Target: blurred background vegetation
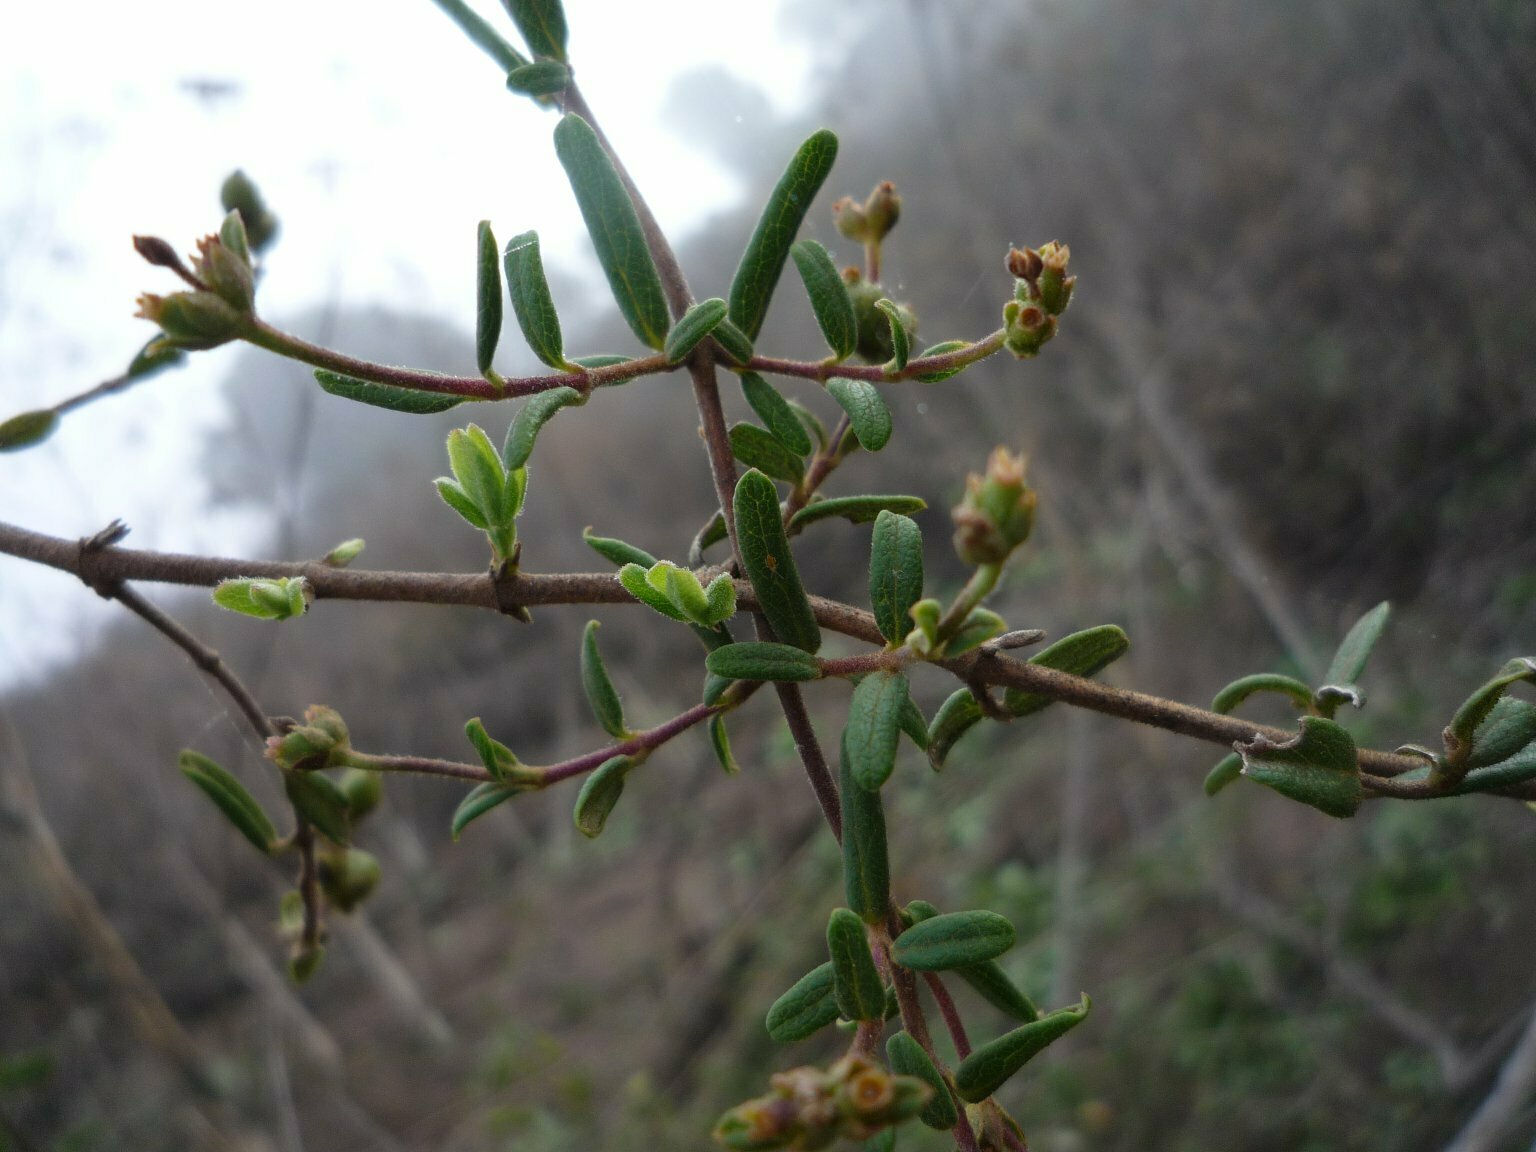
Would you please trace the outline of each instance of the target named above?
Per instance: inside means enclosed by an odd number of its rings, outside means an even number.
[[[1081,284],[1060,336],[1035,363],[989,362],[947,385],[895,387],[893,448],[849,464],[832,489],[922,494],[931,587],[958,584],[944,511],[995,442],[1028,449],[1042,507],[1038,532],[994,604],[1018,628],[1122,624],[1134,645],[1110,680],[1197,703],[1251,670],[1318,673],[1345,626],[1382,598],[1398,613],[1366,679],[1371,704],[1349,723],[1366,742],[1433,741],[1462,692],[1531,645],[1536,607],[1536,7],[1518,0],[1076,0],[1072,3],[803,2],[791,14],[825,42],[827,107],[743,139],[727,111],[762,99],[732,76],[700,71],[664,94],[677,121],[764,193],[799,138],[824,123],[844,140],[827,199],[894,178],[907,204],[887,251],[886,283],[913,304],[928,342],[997,327],[1008,244],[1067,240]],[[760,698],[732,728],[743,774],[723,778],[702,738],[677,741],[637,776],[600,842],[581,842],[568,817],[574,789],[521,798],[448,843],[457,790],[436,781],[393,780],[361,843],[385,862],[385,881],[362,913],[334,919],[325,969],[303,990],[285,985],[273,923],[287,876],[255,859],[172,768],[183,745],[218,756],[273,804],[277,791],[227,706],[173,648],[128,619],[70,668],[0,700],[0,1149],[703,1149],[712,1119],[781,1068],[831,1057],[836,1036],[780,1049],[762,1031],[766,1005],[818,958],[827,908],[841,901],[839,867],[776,711]],[[1055,707],[1027,725],[978,732],[936,777],[908,751],[889,810],[900,897],[1002,911],[1021,928],[1010,972],[1053,1008],[1088,990],[1095,1015],[1005,1092],[1041,1152],[1445,1148],[1494,1088],[1533,1012],[1532,812],[1488,799],[1369,808],[1346,825],[1244,784],[1207,801],[1199,783],[1220,750]],[[601,743],[577,687],[580,610],[542,609],[531,627],[472,611],[327,603],[300,624],[270,627],[216,613],[201,595],[154,591],[234,664],[275,712],[326,702],[346,715],[361,748],[465,757],[462,721],[477,714],[526,761],[552,760]],[[317,556],[343,537],[365,536],[370,567],[476,570],[484,549],[431,492],[448,423],[375,414],[319,394],[306,372],[249,352],[230,374],[231,427],[205,447],[217,499],[274,513],[268,556]],[[522,534],[531,571],[593,570],[581,525],[678,559],[711,507],[687,389],[664,377],[603,394],[541,437]],[[651,724],[697,699],[691,639],[639,612],[602,609],[604,648],[633,718]],[[469,336],[417,317],[337,310],[276,320],[372,359],[461,370]],[[800,546],[809,585],[862,603],[868,532],[837,526]],[[683,255],[698,297],[722,293],[758,207],[709,221]],[[807,305],[786,289],[760,346],[788,352],[820,348]],[[573,352],[624,350],[629,338],[607,313],[565,323]],[[1529,1148],[1536,1108],[1522,1103],[1502,1136],[1458,1151]],[[829,744],[845,701],[830,687],[810,694]],[[855,256],[820,208],[807,227],[847,262]],[[976,1036],[1006,1026],[981,1001],[965,1002]],[[913,684],[927,710],[951,689],[937,676]],[[910,1129],[902,1149],[943,1148],[938,1135]]]

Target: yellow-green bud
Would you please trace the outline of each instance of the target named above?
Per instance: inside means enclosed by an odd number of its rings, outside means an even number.
[[[250,313],[254,305],[254,273],[247,259],[223,243],[219,236],[211,235],[198,240],[198,254],[193,257],[192,265],[194,273],[208,288],[239,312]],[[239,216],[231,212],[231,217],[238,223]],[[242,242],[244,238],[243,228],[238,234]]]
[[[840,234],[852,241],[863,243],[869,239],[869,223],[864,210],[852,197],[844,196],[832,204],[835,224]]]
[[[375,809],[382,798],[382,782],[379,773],[358,768],[348,768],[337,783],[347,799],[349,817],[355,823]]]
[[[1055,317],[1064,312],[1069,303],[1076,278],[1066,274],[1071,251],[1067,245],[1052,241],[1038,251],[1043,267],[1038,282],[1041,305],[1050,316]]]
[[[139,296],[137,316],[151,321],[161,328],[162,336],[155,344],[194,351],[215,348],[236,337],[243,323],[242,314],[214,292],[197,291],[176,293],[164,297],[147,293]]]
[[[956,529],[954,541],[958,553],[966,563],[975,565],[1003,563],[1014,549],[1027,539],[1033,527],[1037,495],[1025,484],[1025,459],[1000,447],[990,456],[986,476],[969,475],[964,500],[951,511]]]
[[[354,847],[325,853],[318,861],[319,882],[329,904],[343,912],[349,912],[364,900],[376,886],[381,876],[381,870],[377,859],[369,853]]]
[[[899,220],[902,202],[892,182],[884,181],[877,185],[866,200],[863,208],[868,224],[871,239],[877,242],[885,237],[895,226]]]

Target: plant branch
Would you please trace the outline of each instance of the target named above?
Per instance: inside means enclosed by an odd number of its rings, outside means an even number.
[[[107,547],[93,555],[89,580],[81,563],[80,543],[0,523],[0,553],[38,562],[91,581],[142,580],[206,587],[234,577],[304,576],[318,598],[461,605],[500,610],[493,579],[487,574],[383,572],[336,568],[317,562],[280,562],[208,557]],[[1294,738],[1295,733],[1068,674],[985,649],[935,663],[966,682],[1017,688],[1091,710],[1224,746],[1260,735],[1279,742]],[[527,606],[634,602],[612,573],[531,574],[519,572],[511,583],[514,600]],[[884,644],[870,612],[814,595],[809,599],[818,622],[831,630],[874,644]],[[1357,757],[1362,770],[1383,780],[1423,766],[1417,758],[1361,748]],[[737,581],[738,605],[755,611],[758,602],[748,581]],[[1526,785],[1506,792],[1524,798]],[[1411,798],[1429,798],[1413,788]],[[1406,783],[1391,786],[1408,793]]]
[[[956,1050],[958,1058],[963,1061],[971,1054],[971,1048],[965,1028],[955,1004],[939,974],[932,972],[924,972],[924,980],[939,1009]]]
[[[983,339],[952,352],[911,358],[900,372],[887,372],[881,365],[861,365],[820,361],[798,361],[754,355],[745,368],[759,372],[815,380],[821,382],[837,377],[881,383],[901,381],[946,371],[956,371],[996,353],[1003,347],[1004,331],[999,330]]]

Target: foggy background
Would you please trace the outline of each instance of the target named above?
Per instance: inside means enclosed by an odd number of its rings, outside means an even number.
[[[1015,627],[1124,626],[1133,649],[1105,678],[1201,705],[1236,676],[1272,668],[1315,680],[1347,625],[1383,598],[1396,615],[1364,678],[1370,705],[1346,719],[1362,743],[1433,743],[1462,696],[1533,642],[1536,445],[1536,9],[1506,0],[1305,0],[1266,6],[1204,0],[751,5],[735,27],[706,4],[625,8],[571,1],[572,55],[585,92],[676,238],[696,297],[723,295],[766,192],[798,142],[820,125],[840,134],[841,157],[803,231],[853,263],[828,205],[892,178],[906,202],[885,254],[887,287],[917,310],[922,344],[992,332],[1012,285],[1001,264],[1009,244],[1070,243],[1079,285],[1058,337],[1035,362],[996,358],[944,384],[892,386],[892,447],[845,464],[829,489],[921,494],[930,595],[959,587],[945,511],[997,442],[1030,452],[1040,524],[992,603]],[[260,862],[174,769],[183,746],[218,757],[276,812],[280,790],[227,704],[171,646],[72,580],[2,558],[0,580],[0,1148],[701,1149],[720,1110],[762,1090],[771,1071],[835,1057],[841,1035],[779,1047],[762,1030],[767,1005],[820,956],[841,868],[772,702],[764,695],[731,719],[741,776],[724,778],[701,735],[675,740],[635,775],[600,841],[571,827],[572,787],[515,799],[448,842],[457,786],[393,778],[357,841],[383,861],[384,881],[360,914],[333,917],[326,965],[302,990],[285,984],[275,920],[289,865]],[[1531,812],[1490,799],[1385,806],[1338,823],[1243,782],[1209,800],[1199,784],[1222,750],[1057,707],[1016,726],[978,729],[937,777],[907,748],[887,794],[897,896],[1007,914],[1021,933],[1004,966],[1045,1007],[1092,995],[1094,1015],[1001,1093],[1040,1150],[1447,1148],[1494,1087],[1532,1013]],[[571,352],[631,352],[634,341],[603,294],[548,144],[555,117],[505,95],[494,68],[429,5],[274,8],[233,29],[173,3],[99,26],[73,72],[40,65],[72,40],[67,23],[7,39],[0,323],[2,413],[54,402],[118,372],[149,331],[128,318],[136,292],[167,287],[127,246],[132,231],[163,234],[182,250],[218,222],[217,183],[243,165],[284,223],[258,298],[264,316],[304,337],[383,362],[472,371],[473,225],[541,230]],[[71,415],[43,448],[0,458],[0,518],[69,537],[127,518],[137,546],[299,559],[362,535],[368,568],[478,571],[485,546],[432,492],[446,430],[470,417],[409,418],[325,397],[305,369],[237,348]],[[274,714],[324,702],[346,715],[359,748],[465,758],[468,716],[536,764],[602,745],[578,688],[577,641],[593,616],[632,722],[652,725],[698,699],[697,644],[640,610],[538,609],[531,627],[483,612],[322,602],[305,620],[274,627],[216,612],[201,593],[145,589],[224,655]],[[529,571],[599,570],[582,525],[678,560],[713,505],[688,387],[679,373],[603,392],[541,434],[521,533]],[[812,589],[864,603],[869,530],[836,523],[802,539],[796,553]],[[813,358],[822,346],[794,276],[784,278],[760,349]],[[1526,1105],[1499,1137],[1457,1151],[1531,1148],[1536,1112]],[[824,745],[835,741],[846,694],[808,691]],[[973,1041],[1008,1024],[960,990]],[[509,318],[498,368],[534,370]],[[954,685],[914,676],[914,696],[929,714]],[[944,1149],[941,1136],[909,1126],[901,1149]],[[814,387],[788,381],[785,392],[828,414]],[[512,408],[472,413],[499,438]]]

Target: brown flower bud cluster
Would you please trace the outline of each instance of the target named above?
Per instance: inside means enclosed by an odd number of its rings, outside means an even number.
[[[1066,274],[1070,253],[1069,246],[1052,241],[1038,250],[1012,248],[1006,262],[1008,270],[1016,279],[1014,298],[1004,307],[1005,344],[1016,357],[1027,358],[1037,355],[1043,345],[1055,335],[1059,317],[1069,304],[1076,278]]]
[[[265,756],[286,770],[309,771],[345,765],[350,749],[348,728],[344,720],[333,708],[316,705],[306,709],[303,725],[293,724],[284,735],[269,737],[266,742]]]
[[[893,1075],[863,1056],[848,1055],[824,1070],[809,1065],[773,1075],[770,1094],[744,1103],[726,1113],[715,1127],[714,1137],[722,1146],[747,1152],[770,1149],[814,1150],[827,1147],[840,1138],[865,1141],[884,1129],[916,1116],[933,1096],[931,1087],[917,1077]]]
[[[862,204],[846,196],[835,202],[832,207],[837,228],[842,235],[858,243],[878,245],[899,221],[902,201],[891,181],[878,183]]]

